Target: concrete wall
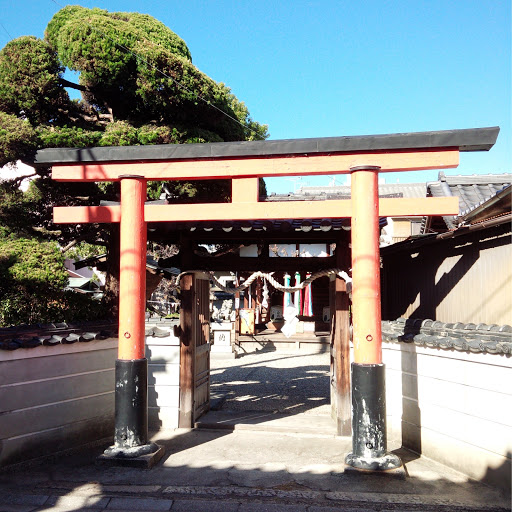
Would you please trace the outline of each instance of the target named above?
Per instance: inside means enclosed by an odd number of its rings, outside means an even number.
[[[179,410],[179,387],[180,353],[179,339],[173,335],[172,326],[166,326],[170,331],[170,336],[162,338],[146,337],[146,357],[148,361],[148,424],[150,430],[172,429],[178,428]],[[159,330],[165,327],[159,325]]]
[[[470,477],[510,491],[511,479],[512,435],[512,357],[508,355],[459,352],[418,346],[404,343],[383,343],[383,356],[386,367],[387,412],[388,416],[388,436],[401,438],[403,446],[464,473]]]
[[[96,441],[114,437],[114,409],[115,362],[117,355],[117,339],[99,341],[4,351],[0,351],[0,467],[75,448]],[[179,339],[171,333],[171,337],[161,338],[147,337],[146,354],[148,361],[148,386],[149,426],[150,430],[178,428],[179,408]]]
[[[69,345],[46,346],[12,351],[0,351],[0,466],[47,455],[113,436],[114,428],[114,368],[117,351],[117,338]]]

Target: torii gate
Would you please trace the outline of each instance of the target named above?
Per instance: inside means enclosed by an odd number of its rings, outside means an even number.
[[[401,466],[400,458],[386,452],[385,396],[384,367],[382,363],[379,238],[378,216],[457,215],[459,211],[458,198],[378,199],[378,173],[383,172],[454,168],[458,166],[460,151],[488,150],[495,144],[499,127],[474,129],[370,136],[221,143],[75,149],[45,149],[37,152],[33,165],[52,166],[52,178],[58,181],[121,181],[121,205],[114,206],[54,207],[54,223],[100,223],[119,222],[121,227],[119,334],[118,358],[116,362],[116,405],[114,444],[104,456],[140,465],[141,457],[147,461],[162,455],[159,447],[148,442],[147,421],[147,361],[145,357],[145,288],[146,222],[163,222],[283,219],[294,219],[298,213],[289,202],[258,202],[258,177],[294,176],[351,173],[352,200],[305,201],[297,204],[302,218],[351,218],[352,233],[353,313],[354,362],[352,366],[352,451],[345,460],[351,467],[381,471]],[[232,203],[172,205],[145,205],[147,180],[202,180],[232,178]]]

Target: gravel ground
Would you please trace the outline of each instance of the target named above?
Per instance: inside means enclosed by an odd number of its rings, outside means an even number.
[[[213,409],[218,410],[283,412],[293,414],[301,413],[312,414],[330,414],[329,381],[329,373],[330,357],[329,353],[311,354],[260,351],[252,353],[239,355],[238,359],[211,360],[211,390]]]

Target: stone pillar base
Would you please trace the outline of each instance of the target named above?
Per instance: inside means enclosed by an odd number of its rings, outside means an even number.
[[[165,448],[155,443],[150,443],[145,445],[129,448],[121,448],[114,446],[107,448],[104,453],[99,456],[96,460],[97,465],[112,466],[134,467],[144,469],[149,469],[155,465],[163,456],[165,452]]]

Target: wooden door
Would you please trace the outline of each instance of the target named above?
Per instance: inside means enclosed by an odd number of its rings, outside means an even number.
[[[209,297],[209,280],[192,274],[182,276],[181,282],[180,340],[180,403],[179,426],[185,428],[193,427],[196,420],[203,414],[209,410],[210,394],[210,354]]]
[[[195,367],[194,390],[194,422],[202,415],[209,410],[210,400],[210,349],[209,298],[210,288],[208,279],[196,278],[194,283],[195,289],[195,312],[194,319],[196,324],[195,329]]]

